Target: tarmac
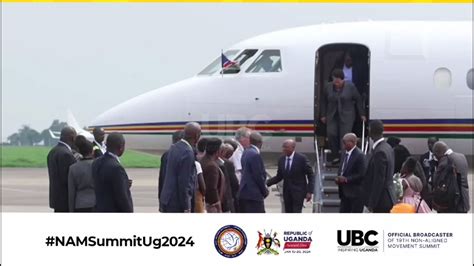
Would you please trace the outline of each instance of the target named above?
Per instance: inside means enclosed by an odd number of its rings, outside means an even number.
[[[2,212],[53,212],[49,207],[49,182],[47,168],[2,168],[1,171],[2,186],[1,190],[2,202]],[[158,212],[158,177],[159,169],[133,169],[126,169],[129,176],[134,181],[131,190],[135,212],[146,213]],[[276,190],[276,186],[273,186],[269,195],[265,201],[266,212],[281,213],[281,206],[279,194]],[[307,203],[304,212],[312,212],[312,203]],[[275,174],[277,169],[268,169],[269,174]]]
[[[1,183],[2,212],[53,212],[49,207],[49,182],[47,168],[1,168]],[[158,177],[159,169],[133,169],[125,169],[133,182],[131,190],[135,212],[146,213],[158,212]],[[279,193],[274,185],[265,201],[266,212],[271,213],[281,213],[281,206]],[[471,170],[468,178],[470,190],[471,202],[473,198],[472,191],[472,187],[473,175]],[[312,213],[312,202],[307,202],[302,212],[308,213]],[[277,169],[273,168],[266,169],[271,175],[275,175]]]

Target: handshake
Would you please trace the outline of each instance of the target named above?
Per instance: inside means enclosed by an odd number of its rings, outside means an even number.
[[[267,187],[269,187],[273,185],[273,182],[272,184],[271,179],[267,179],[265,182]]]
[[[312,200],[313,194],[311,192],[307,192],[305,198],[306,202],[310,202]],[[267,179],[266,182],[267,187],[269,187],[275,184],[275,181],[270,178],[271,179]],[[265,199],[267,197],[269,193],[268,189],[266,190],[267,192],[265,196],[264,195]]]
[[[264,198],[268,197],[268,196],[270,192],[268,188],[269,187],[273,185],[272,179],[270,178],[271,179],[267,179],[265,182],[265,183],[267,187],[265,190]]]

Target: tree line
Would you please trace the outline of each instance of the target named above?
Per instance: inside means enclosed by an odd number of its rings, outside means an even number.
[[[50,131],[55,132],[60,132],[62,128],[68,124],[65,122],[61,122],[58,120],[54,120],[51,125],[51,126],[46,129],[44,129],[41,133],[27,125],[23,125],[18,131],[19,132],[14,133],[7,137],[8,143],[13,146],[53,146],[57,144],[58,140],[57,138],[53,138]]]

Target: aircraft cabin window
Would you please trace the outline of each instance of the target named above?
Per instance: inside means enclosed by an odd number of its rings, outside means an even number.
[[[221,56],[220,56],[217,58],[210,64],[206,67],[200,72],[199,71],[198,75],[211,75],[221,70]],[[231,60],[232,60],[239,51],[240,50],[229,50],[225,52],[224,51],[224,55]]]
[[[245,62],[249,60],[251,58],[257,53],[258,49],[247,49],[243,51],[234,59],[232,61],[236,62],[238,64],[229,67],[223,70],[223,73],[226,74],[235,74],[240,72],[242,66],[244,66]]]
[[[246,71],[247,72],[253,73],[276,72],[282,72],[281,55],[279,50],[265,50],[259,55],[255,61],[249,67]]]
[[[437,89],[448,89],[451,87],[452,79],[451,71],[449,69],[445,68],[439,68],[435,71],[434,76],[434,84]]]
[[[473,69],[470,69],[467,74],[467,86],[472,90],[474,90],[473,85]]]

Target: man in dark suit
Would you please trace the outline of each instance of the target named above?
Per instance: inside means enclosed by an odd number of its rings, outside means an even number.
[[[93,144],[94,158],[97,158],[103,155],[106,151],[106,147],[104,144],[105,134],[105,130],[104,132],[103,128],[97,127],[93,129],[93,133],[94,139]]]
[[[70,127],[64,127],[61,131],[60,139],[57,145],[48,153],[47,160],[49,179],[49,202],[50,208],[54,209],[54,212],[69,212],[68,183],[69,167],[76,162],[76,160],[72,152],[72,148],[76,137],[76,132],[74,128]]]
[[[364,192],[366,196],[365,204],[370,212],[383,213],[389,213],[396,201],[396,197],[394,194],[393,182],[394,166],[394,152],[390,145],[384,140],[383,136],[384,124],[379,120],[370,121],[369,128],[369,136],[374,142],[370,156],[364,182]]]
[[[457,195],[454,204],[446,209],[442,209],[433,202],[434,208],[440,213],[467,213],[470,209],[470,201],[468,179],[469,166],[465,155],[460,153],[454,152],[444,141],[438,141],[433,146],[433,152],[439,163],[433,178],[433,184],[437,184],[439,179],[445,173],[445,169],[448,167],[449,161],[451,161],[456,173],[456,184],[458,187],[459,195]]]
[[[436,169],[438,163],[435,159],[435,157],[433,153],[433,145],[438,141],[439,141],[438,137],[434,136],[429,138],[428,139],[427,141],[428,151],[421,156],[419,161],[423,168],[424,173],[426,178],[429,185],[432,185],[432,179]]]
[[[160,163],[160,167],[158,185],[158,199],[160,198],[161,192],[162,191],[166,173],[166,169],[167,159],[169,151],[167,151],[161,156]],[[177,130],[179,131],[175,131],[172,135],[172,145],[176,143],[182,139],[184,134],[184,130]]]
[[[303,154],[295,152],[296,144],[293,139],[289,139],[283,142],[283,156],[281,156],[278,162],[278,168],[276,176],[267,180],[267,186],[271,186],[278,183],[284,179],[283,188],[283,194],[285,209],[285,213],[301,213],[302,211],[304,200],[308,202],[311,200],[314,189],[314,180],[315,178],[313,170],[307,158]]]
[[[338,176],[335,180],[339,187],[339,195],[341,200],[340,209],[340,213],[362,213],[364,204],[362,197],[362,183],[365,173],[365,156],[361,150],[356,146],[357,142],[357,136],[353,133],[348,133],[343,138],[343,143],[345,151],[341,157],[341,164],[338,171]]]
[[[196,172],[194,148],[201,135],[201,128],[199,124],[195,122],[188,122],[184,128],[184,137],[170,148],[167,158],[165,178],[160,197],[160,210],[163,212],[171,212],[175,213],[184,212],[188,213],[194,211],[194,204],[193,199],[196,189]]]
[[[266,173],[262,157],[261,158],[260,151],[263,143],[262,136],[257,132],[253,130],[250,136],[250,147],[243,151],[241,162],[242,164],[242,177],[239,189],[239,204],[240,212],[245,213],[265,213],[264,199],[268,196],[269,192],[265,184]]]
[[[332,74],[333,80],[325,88],[320,102],[321,104],[321,122],[327,125],[327,135],[334,163],[339,162],[339,152],[341,148],[341,140],[344,135],[352,131],[357,113],[359,115],[362,121],[366,121],[365,113],[362,104],[360,94],[352,83],[348,81],[344,81],[344,72],[340,69],[335,69]]]
[[[92,172],[96,196],[96,206],[95,210],[98,212],[133,212],[133,203],[130,190],[131,182],[125,170],[121,164],[119,157],[122,156],[125,150],[125,140],[122,134],[116,133],[111,133],[107,138],[106,144],[107,146],[107,152],[95,160],[92,165]]]

